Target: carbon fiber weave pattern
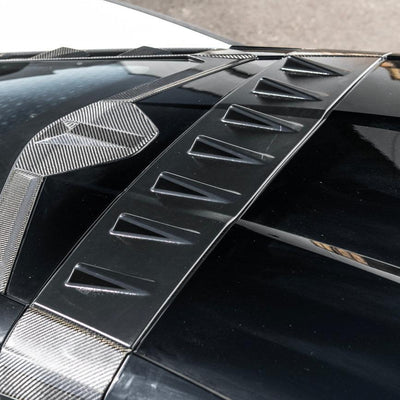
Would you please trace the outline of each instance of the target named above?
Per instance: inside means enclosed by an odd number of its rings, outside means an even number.
[[[42,52],[32,57],[31,58],[31,59],[36,60],[42,60],[53,59],[69,57],[87,56],[88,54],[87,52],[70,48],[65,47],[61,47],[47,52]]]
[[[60,317],[37,308],[29,308],[18,322],[3,347],[0,357],[0,394],[19,400],[96,400],[101,399],[119,366],[122,362],[129,349],[111,340],[96,334]]]
[[[0,197],[0,292],[4,292],[15,259],[31,212],[43,178],[35,174],[17,169],[13,169],[6,182]]]
[[[163,90],[171,86],[175,86],[180,83],[185,81],[187,79],[191,79],[196,72],[194,69],[188,69],[171,75],[164,77],[148,83],[145,83],[139,86],[117,94],[111,97],[110,100],[136,101],[139,99]]]
[[[89,105],[62,118],[51,124],[38,133],[27,145],[21,153],[16,162],[15,167],[33,172],[43,176],[52,175],[115,160],[135,154],[142,149],[156,137],[158,130],[148,117],[134,104],[126,102],[101,101]]]
[[[257,58],[253,55],[251,54],[238,54],[234,53],[230,54],[214,53],[216,54],[210,53],[206,53],[202,54],[196,54],[196,56],[201,57],[221,58],[230,59],[244,60],[247,59],[253,59]]]
[[[119,102],[104,100],[86,106],[65,116],[44,128],[30,140],[18,157],[3,189],[0,194],[0,293],[4,293],[27,225],[44,177],[116,160],[136,154],[149,144],[159,133],[157,128],[147,116],[133,103],[120,101]]]

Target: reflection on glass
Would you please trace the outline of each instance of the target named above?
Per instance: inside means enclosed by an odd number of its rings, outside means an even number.
[[[311,252],[342,262],[354,267],[362,269],[368,272],[396,282],[400,284],[400,267],[383,261],[365,256],[352,251],[305,237],[246,220],[240,219],[237,224],[259,234],[305,250]]]
[[[387,69],[390,74],[391,79],[396,80],[400,80],[400,63],[395,61],[386,61],[381,64],[381,67]]]
[[[323,243],[315,240],[311,240],[311,243],[320,248],[347,258],[363,264],[368,266],[368,264],[364,257],[356,253],[352,252],[348,250],[342,249],[338,247]]]

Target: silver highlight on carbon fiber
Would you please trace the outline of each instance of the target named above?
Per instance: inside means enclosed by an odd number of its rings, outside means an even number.
[[[63,117],[44,128],[31,139],[17,158],[4,187],[0,194],[0,293],[4,293],[26,228],[44,177],[117,160],[136,154],[149,144],[159,133],[158,129],[146,115],[134,104],[130,102],[103,100],[86,106]]]
[[[31,57],[31,59],[36,60],[42,60],[53,59],[69,57],[81,57],[88,56],[88,53],[84,51],[74,49],[65,47],[61,47],[47,52],[43,52]]]
[[[251,54],[234,54],[236,53],[230,54],[220,54],[216,53],[216,54],[209,53],[207,54],[198,54],[195,56],[202,57],[220,58],[233,59],[241,60],[248,59],[253,59],[257,58],[253,55]]]
[[[188,80],[191,80],[198,75],[203,73],[195,72],[197,71],[189,67],[189,69],[178,72],[174,74],[168,75],[164,77],[141,85],[136,87],[117,94],[109,98],[111,100],[136,101],[140,99],[164,90],[169,87],[176,86],[180,83],[184,83]]]
[[[15,163],[15,167],[33,172],[43,176],[52,175],[119,159],[135,154],[142,149],[154,139],[158,133],[158,129],[151,121],[135,104],[127,102],[99,101],[72,113],[49,125],[37,134],[26,146]]]
[[[130,349],[49,312],[38,308],[29,308],[17,323],[3,347],[0,356],[0,394],[4,395],[17,400],[40,400],[44,399],[61,400],[98,400],[102,398],[115,373]]]
[[[0,291],[4,291],[15,259],[32,210],[43,179],[42,177],[32,173],[14,168],[10,174],[0,195]]]
[[[175,87],[220,71],[226,69],[228,65],[234,66],[246,62],[255,57],[250,58],[246,57],[242,59],[237,57],[228,57],[233,59],[224,63],[215,65],[209,68],[196,70],[195,68],[190,68],[164,77],[152,82],[146,83],[137,87],[110,97],[110,100],[119,101],[125,101],[136,102],[145,98],[159,93],[169,89]],[[203,63],[203,59],[198,54],[196,57],[192,57],[192,61]],[[226,58],[224,57],[216,57],[219,58]]]

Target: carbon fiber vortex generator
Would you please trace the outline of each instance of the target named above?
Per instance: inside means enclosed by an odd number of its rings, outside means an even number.
[[[120,159],[136,154],[151,142],[159,133],[157,128],[147,116],[134,104],[128,101],[103,100],[86,106],[63,117],[44,128],[30,140],[17,159],[9,175],[5,185],[0,195],[0,219],[2,223],[0,227],[0,293],[4,293],[28,222],[43,181],[45,177]]]

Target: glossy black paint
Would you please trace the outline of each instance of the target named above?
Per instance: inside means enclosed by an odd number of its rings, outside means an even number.
[[[398,143],[400,139],[400,118],[385,115],[394,112],[393,100],[400,95],[400,81],[391,80],[388,73],[383,67],[379,67],[348,96],[320,129],[294,158],[256,202],[243,218],[248,220],[302,236],[328,243],[400,266],[400,250],[398,244],[400,240],[400,215],[398,208],[400,197],[400,156]],[[377,92],[377,78],[383,87],[390,87],[385,96],[374,97]],[[375,108],[377,114],[371,115],[367,106]]]
[[[134,355],[130,355],[127,359],[121,372],[112,388],[106,396],[104,400],[131,400],[135,399],[146,400],[217,400],[219,397],[178,376],[143,359]]]
[[[25,302],[32,301],[41,287],[78,240],[105,209],[137,176],[155,158],[183,132],[213,106],[219,99],[262,67],[257,65],[248,70],[242,65],[243,74],[238,74],[235,69],[222,71],[168,91],[168,95],[161,93],[139,102],[138,106],[147,114],[160,130],[160,134],[152,144],[133,157],[124,160],[58,175],[47,178],[42,191],[9,283],[7,293],[11,296]]]
[[[17,319],[24,309],[23,305],[12,300],[3,295],[0,295],[0,349],[8,333]]]
[[[400,285],[341,263],[268,238],[236,225],[221,241],[140,346],[138,353],[159,364],[232,399],[351,399],[355,398],[376,399],[397,399],[400,394],[400,387],[398,378],[400,342]]]
[[[364,81],[354,89],[350,95],[338,106],[338,110],[347,112],[364,114],[362,116],[369,119],[374,126],[383,128],[392,121],[390,117],[399,118],[398,101],[400,94],[400,59],[388,59],[382,63],[379,67],[372,71]]]

